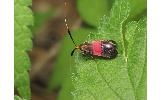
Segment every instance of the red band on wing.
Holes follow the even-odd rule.
[[[101,41],[92,41],[92,45],[93,55],[101,56],[102,54]]]

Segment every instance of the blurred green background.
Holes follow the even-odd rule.
[[[109,15],[112,5],[115,0],[67,0],[67,8],[65,11],[64,4],[65,0],[33,0],[32,7],[31,7],[33,11],[34,15],[34,26],[31,27],[34,36],[33,41],[33,48],[31,52],[29,52],[30,57],[32,64],[30,74],[31,84],[32,96],[32,100],[72,100],[71,91],[73,90],[73,86],[71,82],[71,76],[74,71],[73,67],[75,58],[70,56],[70,54],[74,46],[72,42],[67,34],[67,31],[65,27],[64,19],[64,15],[66,14],[69,26],[75,41],[79,44],[85,41],[85,37],[92,32],[97,31],[97,27],[99,24],[100,19],[104,15]],[[129,18],[127,22],[135,20],[139,20],[140,17],[147,14],[147,0],[130,0],[130,8],[131,10]]]

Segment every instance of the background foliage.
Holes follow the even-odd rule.
[[[48,82],[48,92],[53,91],[59,91],[57,98],[59,100],[70,100],[74,99],[79,100],[86,99],[91,100],[95,99],[100,100],[116,100],[120,99],[129,100],[146,100],[146,86],[147,88],[146,79],[147,75],[146,68],[146,10],[147,8],[146,4],[146,0],[76,0],[76,6],[77,10],[82,21],[82,25],[78,28],[72,31],[72,35],[74,38],[77,44],[83,43],[84,41],[99,40],[103,39],[106,40],[115,40],[118,44],[118,57],[112,60],[108,60],[92,59],[84,58],[80,55],[79,51],[75,52],[73,57],[70,56],[70,52],[74,47],[70,38],[65,35],[61,43],[61,47],[56,61],[55,61],[53,73]],[[15,100],[19,100],[23,99],[30,100],[31,96],[30,83],[28,71],[30,68],[30,62],[27,51],[30,51],[32,47],[32,40],[31,42],[32,35],[30,29],[27,27],[33,25],[33,18],[31,10],[29,7],[31,4],[31,0],[26,0],[22,1],[18,0],[15,0],[15,9],[14,7],[15,15],[15,71]],[[35,20],[35,24],[32,28],[32,31],[35,32],[43,26],[49,18],[54,18],[50,16],[57,15],[57,11],[50,8],[47,12],[39,13],[34,13]],[[72,19],[68,18],[68,20],[74,20]]]

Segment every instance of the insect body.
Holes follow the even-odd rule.
[[[117,50],[117,45],[115,41],[111,40],[100,40],[96,41],[93,41],[89,43],[87,42],[84,43],[79,45],[78,47],[77,45],[73,51],[72,50],[71,57],[76,49],[80,49],[83,55],[88,56],[95,57],[99,57],[104,58],[111,59],[116,57],[118,53]]]
[[[117,43],[115,41],[111,40],[97,40],[89,42],[86,42],[82,44],[78,45],[76,45],[73,39],[70,31],[68,26],[66,16],[65,17],[65,21],[66,27],[68,31],[68,35],[69,34],[71,39],[75,46],[75,47],[71,53],[71,57],[74,54],[75,50],[80,49],[83,55],[86,56],[95,57],[99,57],[109,59],[115,58],[117,55],[118,54],[117,49]],[[67,4],[65,1],[65,6],[66,8]]]
[[[79,49],[81,50],[83,55],[85,55],[93,57],[99,57],[111,59],[116,57],[118,53],[117,50],[116,46],[116,42],[112,40],[99,40],[97,41],[93,41],[90,43],[86,42],[80,45],[79,44]]]

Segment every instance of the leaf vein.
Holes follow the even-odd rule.
[[[100,71],[99,72],[97,61],[96,64],[96,68],[98,72],[101,77],[101,78],[112,91],[121,99],[119,100],[123,100],[121,96],[112,88],[103,76]]]

